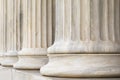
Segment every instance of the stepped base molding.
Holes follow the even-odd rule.
[[[49,59],[50,59],[48,64],[41,68],[41,71],[40,71],[42,75],[50,76],[61,77],[94,77],[92,78],[101,77],[120,77],[120,54],[49,54]]]
[[[3,55],[1,53],[0,56],[0,65],[3,59]]]
[[[5,54],[3,57],[3,59],[1,63],[2,66],[6,66],[10,67],[14,65],[18,60],[17,53],[16,51],[10,51],[6,53]]]
[[[18,53],[19,55],[19,60],[14,66],[14,68],[19,69],[34,69],[32,70],[36,69],[40,69],[40,67],[44,65],[48,62],[48,58],[46,53],[47,53],[45,49],[23,49]]]

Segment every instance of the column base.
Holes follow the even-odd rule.
[[[92,52],[97,53],[101,53],[102,51],[102,53],[106,52],[107,54],[107,51],[109,55],[109,53],[120,52],[120,49],[119,44],[116,43],[116,44],[109,41],[98,41],[100,42],[94,41],[57,41],[59,42],[55,42],[52,46],[48,48],[48,53],[52,53],[53,54],[57,53],[61,54],[62,53],[67,54],[71,53],[70,54],[74,53],[78,53],[79,55],[80,51],[82,53],[90,52],[88,53],[94,53]]]
[[[2,61],[3,59],[3,57],[0,53],[0,65]]]
[[[97,77],[120,77],[120,54],[49,54],[49,59],[50,59],[48,64],[42,67],[40,71],[42,75],[50,76],[61,77],[94,77],[92,78]]]
[[[41,66],[45,65],[48,61],[47,53],[44,49],[44,51],[40,49],[35,49],[29,48],[31,49],[27,48],[29,49],[21,49],[23,50],[18,53],[19,55],[19,60],[14,66],[14,68],[19,69],[32,69],[30,70],[35,69],[40,69]]]
[[[0,53],[0,65],[3,59],[3,54]]]
[[[11,67],[18,61],[17,52],[11,51],[10,51],[6,53],[5,54],[3,57],[3,59],[1,63],[2,66]]]

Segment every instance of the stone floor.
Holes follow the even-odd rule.
[[[49,77],[41,76],[39,72],[39,70],[16,70],[12,68],[8,67],[4,67],[0,66],[0,80],[120,80],[120,78],[63,78]]]

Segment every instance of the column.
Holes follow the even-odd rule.
[[[20,20],[19,13],[20,7],[20,3],[19,5],[20,1],[21,0],[4,0],[4,4],[6,8],[6,16],[5,14],[6,18],[6,38],[7,36],[6,40],[7,46],[7,51],[4,55],[4,60],[3,58],[2,65],[5,66],[12,66],[16,63],[18,59],[17,57],[17,53],[20,49],[20,22],[19,24]]]
[[[0,33],[1,31],[0,36],[0,65],[3,59],[3,54],[5,53],[6,49],[6,43],[5,38],[6,40],[5,36],[6,32],[5,34],[6,30],[5,21],[5,12],[6,8],[4,6],[4,0],[0,0],[0,20],[1,18],[0,25]]]
[[[22,50],[18,53],[19,55],[19,60],[14,66],[15,68],[20,69],[40,69],[41,66],[45,65],[48,61],[47,53],[47,49],[52,43],[52,13],[51,9],[52,11],[51,4],[52,0],[22,0],[23,19],[23,45]]]
[[[50,47],[48,49],[49,63],[42,67],[40,71],[42,75],[52,76],[59,77],[116,77],[120,76],[120,53],[119,55],[120,49],[120,28],[119,21],[120,23],[119,17],[120,19],[119,12],[119,8],[120,4],[119,0],[56,0],[56,24],[55,39],[54,44]]]

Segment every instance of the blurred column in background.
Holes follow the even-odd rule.
[[[13,66],[13,64],[15,64],[17,62],[18,58],[17,59],[17,54],[20,49],[20,0],[4,0],[4,5],[6,6],[4,6],[6,9],[6,34],[7,38],[6,36],[7,51],[4,55],[4,60],[2,61],[2,65],[5,66]]]
[[[52,43],[52,0],[22,0],[23,10],[22,8],[23,12],[22,11],[23,15],[23,44],[22,49],[19,53],[19,60],[14,66],[15,68],[20,69],[40,69],[41,66],[45,65],[48,61],[47,53],[47,49]]]
[[[5,3],[4,5],[5,0],[0,0],[0,20],[1,18],[0,23],[0,65],[3,59],[3,55],[5,54],[6,50],[6,8]]]

